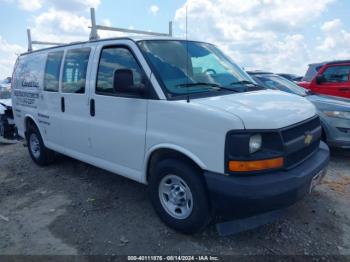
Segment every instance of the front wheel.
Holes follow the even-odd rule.
[[[199,171],[190,164],[185,161],[181,161],[176,159],[167,159],[157,163],[151,175],[149,189],[151,201],[157,213],[163,222],[172,228],[178,231],[189,234],[198,232],[204,229],[209,223],[211,219],[208,197],[204,181]]]

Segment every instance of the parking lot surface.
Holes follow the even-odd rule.
[[[180,234],[166,227],[158,218],[152,208],[147,195],[147,187],[132,181],[72,159],[62,156],[51,166],[43,168],[36,166],[31,160],[25,147],[20,143],[10,145],[0,144],[0,255],[72,255],[76,254],[93,255],[131,255],[179,254],[248,255],[340,255],[350,255],[350,151],[333,150],[328,174],[322,183],[310,196],[293,206],[284,217],[275,222],[250,231],[227,237],[220,236],[213,225],[204,232],[190,236]]]

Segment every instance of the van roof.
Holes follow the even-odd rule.
[[[108,41],[119,40],[130,40],[136,42],[144,40],[162,40],[183,41],[195,41],[193,40],[188,40],[181,38],[162,36],[122,36],[123,37],[102,38],[104,39],[92,40],[75,42],[59,45],[35,50],[22,53],[20,56],[48,50],[50,50],[58,48],[71,46],[84,44],[91,43]]]

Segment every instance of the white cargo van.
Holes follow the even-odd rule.
[[[152,204],[162,220],[172,228],[187,233],[197,232],[214,220],[249,216],[289,206],[307,194],[325,173],[329,158],[329,150],[321,140],[321,127],[314,106],[304,98],[278,91],[262,91],[248,75],[212,44],[162,37],[135,37],[99,40],[66,45],[25,53],[18,58],[13,75],[13,104],[15,121],[19,134],[27,139],[29,154],[38,165],[44,166],[54,161],[55,151],[148,185]]]

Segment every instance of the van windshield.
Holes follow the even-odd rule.
[[[172,95],[181,95],[208,92],[222,90],[236,92],[243,92],[248,91],[257,84],[243,70],[230,60],[218,49],[213,45],[205,43],[180,40],[145,40],[138,43],[146,58],[156,72],[168,92]]]

